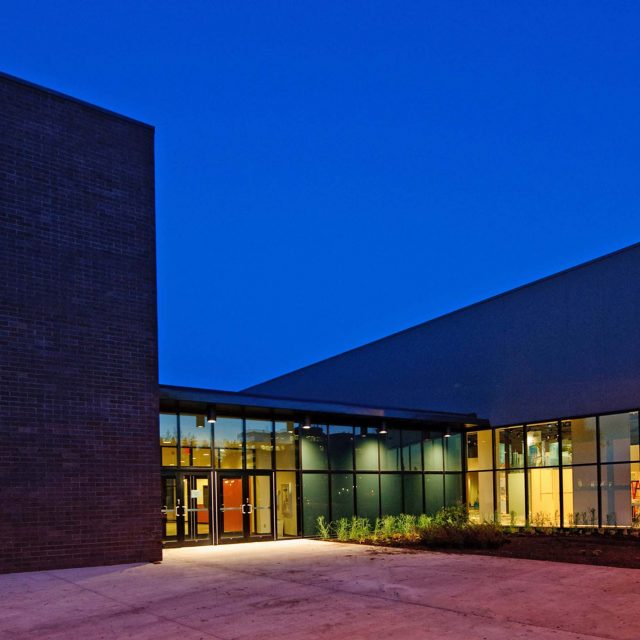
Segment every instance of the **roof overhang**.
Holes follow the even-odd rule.
[[[464,428],[489,426],[489,422],[472,414],[463,414],[392,407],[367,406],[354,404],[269,396],[248,393],[205,389],[168,385],[159,385],[161,409],[168,410],[198,411],[203,409],[203,405],[214,404],[219,414],[242,415],[249,417],[270,417],[274,419],[297,420],[308,414],[312,415],[314,420],[321,420],[328,423],[343,423],[346,417],[363,423],[385,420],[409,422],[421,426],[434,426],[443,425]]]

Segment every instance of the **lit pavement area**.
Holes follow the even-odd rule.
[[[0,575],[0,638],[118,639],[122,638],[237,639],[404,639],[570,640],[596,638],[639,639],[640,571],[634,570],[477,556],[396,550],[307,540],[296,540],[215,547],[192,547],[165,551],[163,564],[142,564]]]

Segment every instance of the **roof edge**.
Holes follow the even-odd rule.
[[[25,86],[67,101],[70,101],[93,110],[99,111],[122,120],[150,129],[155,133],[155,126],[148,123],[86,101],[76,97],[44,86],[24,79],[2,71],[0,71],[0,78]]]
[[[425,321],[344,351],[274,377],[245,388],[241,391],[252,393],[255,388],[303,371],[315,366],[361,350],[386,340],[405,334],[454,315],[513,294],[525,289],[560,277],[568,273],[582,269],[611,258],[617,255],[640,248],[640,241],[584,262],[532,281],[508,290],[458,308]]]

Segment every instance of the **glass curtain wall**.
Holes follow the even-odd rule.
[[[640,527],[640,459],[638,411],[617,414],[559,420],[466,432],[466,498],[471,520],[477,522],[494,520],[504,525],[547,527]],[[434,455],[438,442],[425,446],[425,465],[435,469],[439,464],[439,455]],[[425,483],[434,481],[425,476]]]
[[[215,424],[207,423],[205,414],[163,412],[160,416],[160,439],[163,467],[167,470],[212,470],[244,472],[254,470],[273,472],[273,485],[276,534],[278,538],[317,535],[317,518],[323,515],[328,521],[355,516],[366,517],[372,522],[385,515],[434,513],[443,506],[461,503],[464,494],[463,471],[463,436],[457,433],[445,438],[444,431],[390,428],[386,434],[377,426],[338,424],[311,424],[309,428],[293,422],[250,419],[219,415]]]

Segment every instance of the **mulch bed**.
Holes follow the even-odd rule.
[[[640,569],[640,538],[629,536],[593,534],[589,535],[523,534],[509,534],[506,543],[498,549],[486,549],[442,550],[460,553],[564,562]]]

